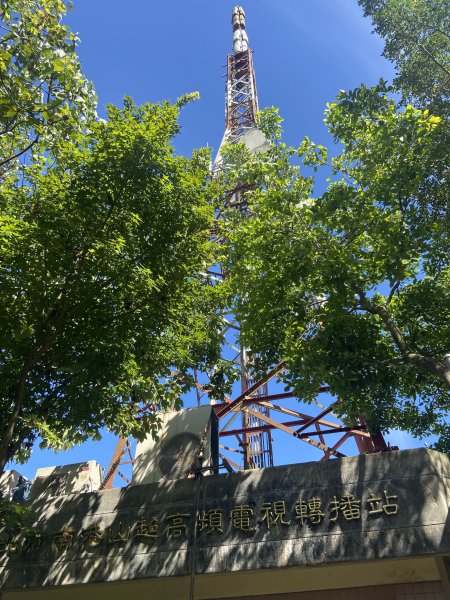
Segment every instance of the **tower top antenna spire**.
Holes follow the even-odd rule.
[[[232,16],[233,38],[233,48],[235,54],[241,52],[248,50],[248,37],[246,32],[246,28],[245,13],[243,8],[239,6],[233,7]]]

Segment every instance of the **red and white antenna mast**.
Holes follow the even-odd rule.
[[[256,127],[257,122],[258,104],[256,83],[251,50],[249,49],[244,10],[240,7],[234,7],[232,15],[233,41],[233,53],[228,55],[227,64],[226,109],[226,116],[224,141],[231,142],[236,142],[245,134]]]

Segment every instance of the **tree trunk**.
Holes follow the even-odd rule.
[[[15,395],[14,406],[7,427],[0,444],[0,472],[3,472],[6,464],[10,458],[8,450],[13,438],[15,427],[26,396],[26,382],[28,374],[33,367],[42,357],[52,345],[56,339],[56,332],[44,341],[40,346],[26,361],[23,367],[18,380],[14,387],[14,397]]]
[[[8,450],[12,440],[16,423],[24,402],[26,391],[26,378],[29,371],[24,369],[19,380],[14,387],[14,394],[15,398],[14,403],[14,407],[5,432],[0,445],[0,472],[3,472],[7,462],[8,462],[9,456]]]

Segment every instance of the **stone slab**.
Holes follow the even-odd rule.
[[[61,497],[51,501],[36,501],[31,505],[36,518],[34,528],[43,533],[40,545],[12,537],[0,546],[0,584],[5,590],[188,575],[194,566],[196,573],[212,574],[270,568],[332,564],[450,553],[450,461],[448,456],[426,449],[416,449],[271,468],[239,474],[213,475],[196,480],[189,479]]]

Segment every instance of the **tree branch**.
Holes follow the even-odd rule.
[[[427,54],[427,55],[435,64],[437,66],[450,78],[450,71],[443,66],[436,58],[424,45],[419,43],[418,46],[423,52]],[[445,86],[446,90],[447,89],[449,87]]]
[[[434,26],[431,29],[431,33],[438,33],[444,36],[448,39],[450,40],[450,36],[448,33],[441,29]]]
[[[10,162],[10,161],[18,158],[32,148],[39,140],[39,134],[30,144],[21,151],[0,162],[0,167]]]
[[[405,361],[439,378],[446,386],[450,391],[450,372],[443,363],[436,359],[425,356],[412,350],[386,307],[372,302],[368,299],[361,287],[356,289],[360,302],[361,308],[372,314],[379,316],[385,325],[395,344],[400,351]]]
[[[26,360],[14,387],[15,397],[11,416],[10,416],[7,427],[1,441],[0,448],[0,471],[4,470],[9,454],[9,447],[13,438],[14,432],[18,418],[23,407],[27,390],[27,378],[30,371],[33,367],[51,347],[55,342],[62,328],[63,319],[69,298],[67,296],[65,304],[61,305],[55,304],[49,314],[45,322],[45,328],[52,328],[51,332],[44,332],[43,340],[33,352],[29,356]]]
[[[397,280],[393,285],[390,291],[388,298],[386,302],[387,305],[390,304],[395,293],[398,289],[400,285],[400,280]]]

